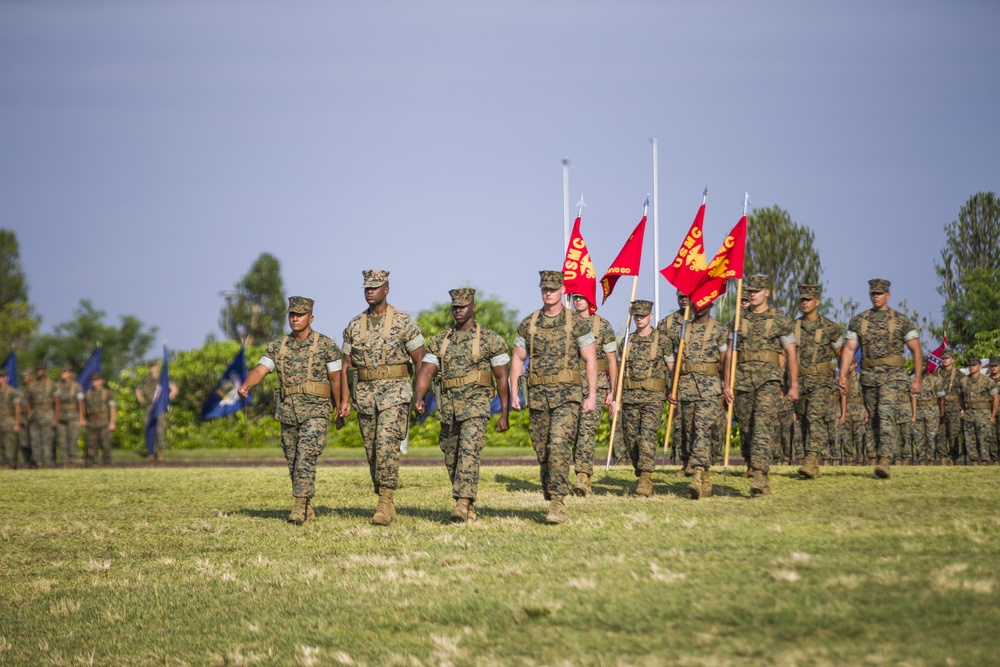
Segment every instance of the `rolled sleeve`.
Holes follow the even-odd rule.
[[[578,347],[582,349],[582,348],[596,343],[596,339],[592,332],[591,332],[579,337],[577,340]]]
[[[527,350],[526,340],[519,334],[515,336],[513,344],[515,348],[518,348],[523,350]]]
[[[605,354],[617,353],[618,349],[617,341],[612,341],[602,346],[602,349]]]
[[[351,344],[345,341],[342,347],[341,348],[342,354],[346,355],[350,355],[352,353],[352,349]]]
[[[904,342],[908,342],[915,339],[919,339],[919,335],[916,329],[912,329],[904,337]]]
[[[328,363],[326,365],[327,370],[329,373],[338,372],[342,369],[342,360],[338,359]]]
[[[265,355],[264,357],[263,355],[257,364],[265,366],[268,370],[268,372],[273,372],[275,368],[275,363],[270,358]]]
[[[505,366],[510,363],[510,356],[506,353],[502,353],[491,358],[490,363],[491,367],[500,367]]]
[[[432,364],[436,366],[440,366],[440,362],[439,357],[435,354],[426,351],[422,359],[422,363]]]
[[[412,352],[417,349],[424,346],[425,342],[424,337],[420,334],[416,334],[418,335],[406,343],[405,347],[408,352]]]
[[[858,335],[855,331],[849,330],[845,335],[845,339],[848,341],[853,341],[857,342],[859,340]]]
[[[796,343],[795,335],[794,333],[779,337],[779,341],[783,348],[784,347]]]

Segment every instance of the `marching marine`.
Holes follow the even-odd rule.
[[[84,423],[83,389],[75,379],[71,366],[67,363],[63,365],[60,381],[56,384],[60,402],[60,416],[56,431],[56,441],[59,451],[57,455],[60,465],[72,466],[76,464],[79,451],[79,437],[81,428]]]
[[[911,395],[912,416],[911,421],[916,459],[920,465],[929,465],[933,462],[939,425],[944,418],[944,398],[945,394],[938,375],[926,373],[929,360],[925,366],[925,375],[921,384],[921,393]]]
[[[936,443],[937,447],[936,458],[939,458],[941,465],[952,465],[957,462],[961,455],[962,441],[961,398],[959,388],[959,383],[962,377],[962,373],[958,372],[958,367],[954,362],[954,354],[952,350],[946,348],[941,355],[941,365],[935,370],[934,375],[937,379],[944,392],[944,416],[940,422]]]
[[[960,382],[960,390],[965,441],[970,465],[990,465],[990,446],[994,437],[993,430],[996,423],[997,412],[1000,401],[1000,389],[994,381],[981,373],[981,360],[978,355],[969,355],[968,362],[969,375],[962,378]]]
[[[452,486],[452,494],[456,504],[449,518],[454,523],[473,523],[478,519],[474,504],[477,498],[481,451],[485,444],[494,380],[500,400],[501,414],[496,426],[497,434],[508,430],[509,389],[508,380],[509,357],[506,344],[499,334],[475,321],[475,288],[460,288],[449,291],[455,325],[430,338],[417,375],[415,411],[422,416],[426,410],[425,396],[436,373],[439,377],[437,415],[441,425],[439,440]]]
[[[24,394],[30,407],[28,420],[33,461],[40,467],[52,467],[54,463],[54,450],[55,432],[59,422],[60,412],[60,402],[57,388],[47,374],[47,363],[39,362],[36,367],[36,375],[33,381],[24,386]]]

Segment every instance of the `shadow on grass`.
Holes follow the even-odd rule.
[[[499,474],[494,478],[497,483],[506,485],[506,491],[527,491],[541,493],[542,491],[540,482],[533,482],[520,478]]]
[[[284,509],[261,509],[243,508],[235,511],[234,514],[251,518],[287,521],[291,507]],[[319,510],[316,510],[318,515]]]

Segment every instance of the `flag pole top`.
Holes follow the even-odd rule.
[[[578,209],[578,217],[582,217],[582,210],[586,205],[582,193],[580,198],[576,205]]]
[[[563,158],[561,161],[561,163],[565,166],[569,165],[570,161],[569,158]]]

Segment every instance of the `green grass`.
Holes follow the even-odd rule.
[[[258,448],[211,448],[189,449],[169,449],[165,451],[164,460],[168,464],[172,462],[198,462],[207,464],[214,462],[275,461],[284,462],[284,456],[280,447],[260,447]],[[535,460],[534,449],[522,447],[492,447],[486,446],[480,455],[485,459],[522,459]],[[319,461],[365,461],[365,450],[361,448],[350,448],[326,447]],[[443,455],[439,447],[411,447],[402,460],[434,460],[443,461]],[[146,452],[121,449],[112,449],[112,461],[117,464],[133,464],[144,460]]]
[[[626,468],[595,476],[595,497],[570,500],[567,525],[547,527],[535,467],[489,467],[482,472],[478,525],[453,527],[446,522],[452,503],[444,467],[404,467],[397,496],[398,522],[385,529],[368,524],[375,503],[366,468],[319,468],[316,522],[298,527],[284,521],[291,503],[287,475],[279,468],[147,468],[0,472],[0,664],[271,665],[991,665],[996,660],[1000,555],[1000,470],[996,468],[894,468],[891,481],[874,481],[869,468],[831,468],[816,482],[799,481],[788,467],[772,472],[773,497],[749,500],[747,479],[713,474],[718,496],[698,502],[686,500],[685,481],[662,469],[653,476],[659,496],[644,500],[627,495],[635,480]]]

